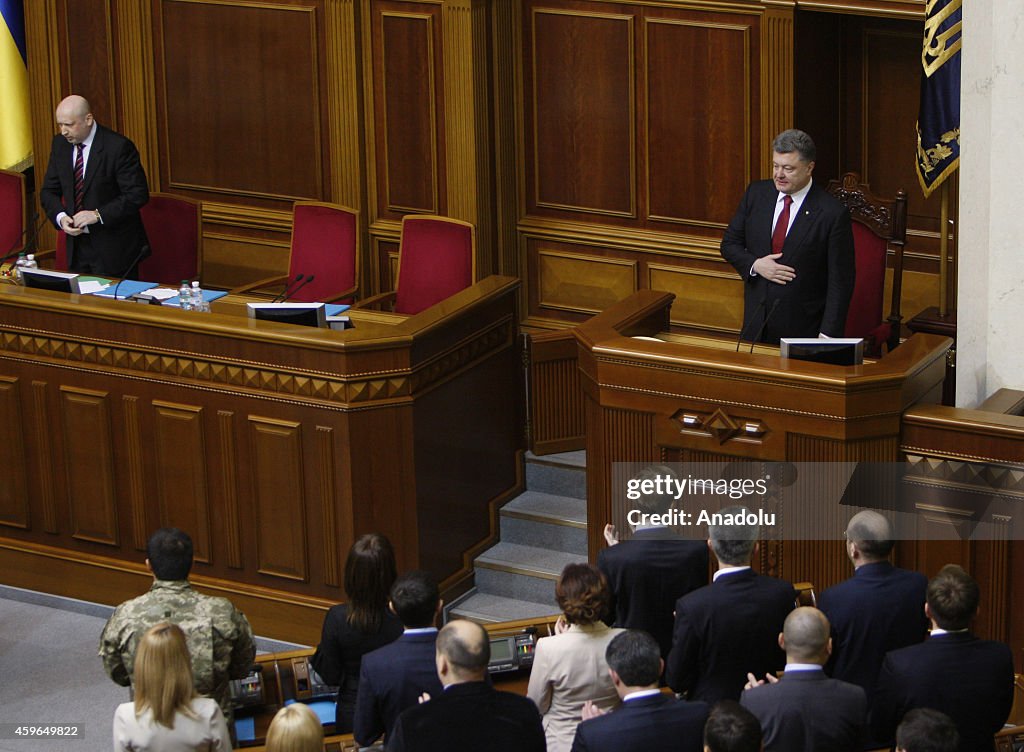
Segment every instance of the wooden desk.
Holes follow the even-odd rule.
[[[0,443],[5,449],[5,480],[0,486],[0,580],[7,584],[113,604],[143,592],[150,582],[142,564],[147,536],[159,526],[174,525],[191,533],[195,547],[194,583],[209,591],[229,596],[248,613],[258,633],[314,645],[326,605],[341,600],[342,560],[355,537],[370,530],[385,533],[394,544],[400,569],[427,567],[441,579],[469,572],[463,553],[489,536],[490,501],[517,485],[516,452],[520,447],[520,398],[515,279],[494,276],[411,318],[353,311],[354,330],[334,332],[240,318],[237,302],[214,303],[215,313],[206,314],[0,285]]]

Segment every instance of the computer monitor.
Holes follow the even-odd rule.
[[[24,286],[39,289],[43,289],[76,294],[80,293],[78,274],[38,269],[22,269],[21,273]]]
[[[842,366],[861,365],[863,361],[863,338],[781,338],[780,351],[782,357],[830,364]]]
[[[326,303],[287,303],[248,303],[247,308],[249,318],[315,327],[326,327]]]

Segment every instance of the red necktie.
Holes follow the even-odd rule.
[[[772,237],[772,254],[781,254],[788,229],[790,213],[790,207],[793,200],[790,195],[785,195],[783,199],[784,205],[774,229]]]
[[[74,208],[76,213],[83,208],[84,194],[84,162],[83,158],[84,144],[77,144],[76,157],[74,169]]]

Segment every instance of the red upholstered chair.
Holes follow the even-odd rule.
[[[402,223],[396,287],[394,291],[380,294],[360,303],[360,307],[369,307],[392,302],[394,313],[415,314],[473,285],[475,273],[475,227],[468,222],[440,216],[406,215]]]
[[[906,239],[907,217],[907,197],[903,190],[898,191],[895,199],[882,199],[872,194],[868,185],[861,183],[857,173],[847,173],[838,181],[830,181],[827,190],[849,208],[851,214],[856,260],[856,282],[846,321],[844,337],[865,337],[865,353],[878,356],[885,344],[890,350],[899,344],[901,319],[900,304],[902,282],[903,252]],[[889,316],[884,316],[884,294],[887,257],[892,249],[894,271]]]
[[[25,196],[25,181],[23,173],[0,170],[0,255],[5,255],[21,249],[26,239],[25,234],[26,227],[25,216],[26,201]]]
[[[202,266],[201,209],[199,201],[164,193],[151,193],[149,201],[140,211],[151,249],[151,255],[139,264],[138,277],[143,280],[177,286],[181,280],[199,278]]]
[[[358,289],[358,211],[340,205],[317,202],[296,202],[293,209],[293,225],[288,275],[265,279],[234,289],[231,293],[248,293],[265,288],[276,287],[279,293],[301,273],[306,278],[312,275],[313,281],[301,287],[291,299],[298,302],[351,302]]]
[[[68,271],[66,234],[61,231],[57,231],[56,235],[55,248],[51,250],[37,250],[35,254],[37,263],[42,267],[62,271]]]

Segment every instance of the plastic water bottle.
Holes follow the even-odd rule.
[[[21,271],[26,266],[27,260],[24,253],[20,253],[16,261],[14,267],[14,276],[15,280],[18,284],[22,284],[23,282]]]
[[[210,306],[208,302],[204,300],[203,292],[197,279],[191,283],[191,297],[192,309],[201,312],[210,312]]]
[[[36,260],[34,254],[28,254],[24,267],[30,269],[38,269],[38,264]]]
[[[179,302],[181,310],[192,310],[191,289],[187,280],[182,280],[181,285],[178,292]]]

